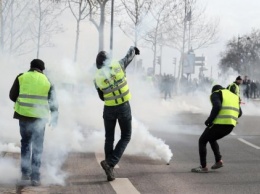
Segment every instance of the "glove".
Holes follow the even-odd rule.
[[[208,127],[212,126],[213,124],[211,121],[210,122],[208,118],[205,122],[205,125]]]
[[[140,50],[136,47],[134,47],[135,51],[136,56],[137,55],[140,55]]]
[[[58,112],[53,112],[51,115],[51,120],[49,124],[49,126],[55,128],[57,126],[58,120]]]

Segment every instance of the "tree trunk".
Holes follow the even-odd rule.
[[[99,47],[98,51],[100,52],[100,51],[104,50],[104,33],[105,17],[105,3],[103,4],[101,4],[100,9],[100,23],[98,31],[99,33]]]
[[[75,45],[74,56],[74,62],[77,62],[78,46],[79,39],[80,29],[80,21],[78,18],[77,22],[77,26],[76,37]]]
[[[157,41],[155,37],[154,47],[154,51],[153,55],[154,53],[153,58],[153,75],[155,75],[156,62],[156,58],[157,46]]]
[[[11,27],[10,32],[11,30],[10,35],[10,43],[9,52],[12,53],[13,47],[14,31],[13,33],[14,20],[13,7],[14,1],[12,1],[11,6]]]
[[[1,35],[0,33],[0,45],[1,43],[0,48],[0,52],[2,52],[4,48],[4,29],[3,14],[3,7],[2,3],[3,4],[2,0],[0,0],[0,29],[1,27],[0,31]]]
[[[41,4],[41,0],[38,0],[39,10],[39,17],[40,15],[39,20],[38,30],[37,41],[37,53],[36,57],[38,60],[39,56],[40,50],[41,34],[41,25],[42,19]]]

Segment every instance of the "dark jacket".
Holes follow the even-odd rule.
[[[127,53],[125,57],[123,59],[119,60],[119,63],[124,71],[125,71],[125,70],[132,61],[135,55],[135,51],[134,47],[130,47],[130,48]],[[104,98],[102,90],[96,86],[96,88],[98,92],[99,97],[103,102],[104,100]]]
[[[49,109],[50,107],[51,114],[58,114],[58,104],[55,91],[54,86],[52,83],[48,94]],[[19,79],[18,81],[19,76],[23,75],[23,73],[22,73],[18,75],[14,81],[14,82],[10,90],[9,97],[13,102],[17,102],[16,101],[19,95],[20,88],[19,83]],[[32,121],[37,119],[38,118],[28,117],[19,114],[16,112],[14,112],[14,117],[15,119],[19,119],[28,121]],[[38,69],[34,68],[32,68],[28,71],[35,71],[35,70],[41,73],[43,72]]]
[[[233,93],[237,95],[237,91],[236,90],[237,90],[236,85],[238,84],[236,82],[233,82],[234,84],[231,84],[227,87],[227,90],[229,86],[231,85],[230,90]],[[235,84],[236,84],[236,85]]]
[[[221,110],[223,99],[221,90],[218,91],[213,93],[212,92],[211,99],[210,97],[212,104],[212,109],[210,114],[207,120],[207,122],[212,124],[214,120],[218,115],[220,110]],[[239,116],[237,117],[241,117],[242,115],[242,111],[240,106],[239,111]]]

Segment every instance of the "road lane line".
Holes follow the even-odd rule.
[[[130,181],[129,179],[125,178],[116,178],[115,181],[110,182],[110,183],[112,187],[115,191],[118,194],[126,194],[124,193],[131,194],[140,194],[140,193],[133,185]]]
[[[237,138],[238,140],[256,149],[260,149],[260,147],[253,144],[247,141],[242,138]],[[233,132],[231,132],[231,135],[235,136],[237,135]]]
[[[115,180],[110,182],[111,185],[114,190],[117,194],[126,194],[124,193],[131,194],[140,194],[140,193],[133,185],[128,178],[116,178]],[[102,153],[96,153],[95,151],[95,155],[96,159],[98,162],[99,164],[104,158],[104,154]],[[116,164],[115,168],[119,168],[118,164],[117,166]]]
[[[105,157],[103,153],[95,153],[95,156],[99,164],[100,164],[101,161],[104,160]],[[117,165],[113,168],[119,168],[119,166]]]
[[[260,149],[260,147],[253,144],[241,138],[237,138],[238,140],[256,149]]]
[[[237,135],[233,132],[229,133],[234,136]]]

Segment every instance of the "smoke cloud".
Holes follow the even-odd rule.
[[[68,60],[63,60],[57,65],[46,64],[46,72],[48,76],[55,85],[59,104],[59,122],[57,128],[53,129],[47,125],[45,133],[44,150],[42,158],[42,183],[46,185],[53,184],[64,185],[66,177],[70,176],[62,167],[70,152],[103,152],[104,142],[103,108],[103,103],[99,98],[93,83],[95,69],[94,65],[89,69],[84,66],[74,64]],[[131,140],[126,150],[125,154],[136,155],[141,155],[165,162],[169,162],[174,154],[174,148],[170,148],[162,139],[153,135],[153,132],[166,132],[196,135],[200,133],[200,128],[202,123],[199,122],[194,125],[188,125],[189,121],[182,122],[184,117],[182,113],[187,112],[197,114],[204,114],[206,118],[211,108],[209,98],[211,87],[204,92],[192,92],[188,95],[180,95],[165,101],[160,94],[150,83],[145,81],[138,76],[127,73],[128,82],[132,96],[130,103],[132,108],[133,122],[133,130]],[[3,111],[1,111],[0,132],[1,136],[0,143],[0,152],[20,152],[20,138],[18,121],[13,119],[13,103],[8,98],[9,91],[16,76],[20,73],[28,70],[30,61],[26,61],[18,66],[16,62],[2,58],[0,70],[5,76],[5,82],[0,82],[2,90],[2,97],[0,103]],[[5,178],[4,180],[0,178],[0,183],[9,183],[13,182],[20,177],[19,161],[16,159],[0,157],[0,175],[6,172],[10,177]],[[225,87],[234,80],[237,74],[228,77],[225,83],[219,83]],[[244,110],[245,115],[251,110],[257,108],[249,102]],[[117,125],[115,142],[120,138],[120,131]],[[259,110],[256,114],[260,114]]]

